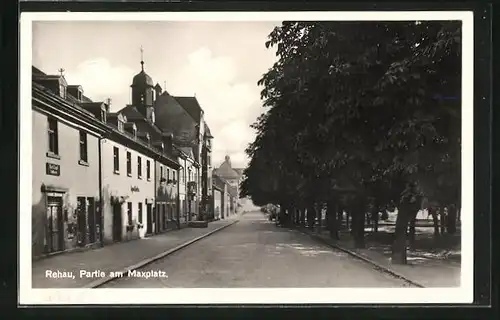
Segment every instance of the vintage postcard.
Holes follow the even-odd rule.
[[[473,290],[473,12],[428,12],[325,12],[29,13],[21,13],[20,196],[20,304],[139,304],[440,303],[471,303]]]

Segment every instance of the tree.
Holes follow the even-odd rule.
[[[279,60],[258,82],[264,86],[261,96],[268,111],[256,122],[257,138],[247,151],[251,159],[241,191],[257,199],[290,204],[298,199],[311,208],[315,202],[326,202],[332,207],[343,189],[351,190],[347,208],[353,215],[353,227],[356,246],[363,246],[366,205],[371,197],[379,208],[392,202],[400,205],[393,256],[393,262],[406,262],[406,231],[408,223],[416,212],[416,198],[424,195],[441,201],[447,205],[457,203],[457,188],[460,177],[460,103],[443,97],[460,96],[460,25],[455,22],[426,22],[285,22],[271,32],[266,47],[276,47]]]

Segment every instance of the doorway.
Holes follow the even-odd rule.
[[[47,207],[47,249],[48,253],[58,252],[64,250],[64,229],[63,225],[62,202],[62,197],[54,197],[48,196]]]
[[[95,199],[90,197],[88,199],[87,197],[88,207],[87,227],[88,233],[88,237],[89,243],[94,243],[97,241],[96,236],[95,227],[96,229],[96,212]]]
[[[112,212],[113,218],[113,241],[117,242],[122,241],[122,218],[121,205],[119,204],[113,204],[113,214]]]
[[[146,204],[147,215],[146,228],[146,234],[150,234],[153,232],[152,227],[152,205],[150,204]]]

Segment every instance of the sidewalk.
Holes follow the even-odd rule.
[[[404,278],[423,287],[453,287],[460,286],[461,266],[459,262],[448,260],[441,260],[430,258],[426,258],[417,253],[408,252],[408,265],[396,265],[391,263],[390,254],[390,249],[381,251],[379,247],[370,247],[368,243],[366,249],[358,249],[354,247],[354,244],[349,235],[341,232],[341,240],[335,241],[329,237],[329,232],[324,230],[320,233],[300,228],[299,230],[321,241],[369,262],[381,268]]]
[[[108,273],[114,271],[120,271],[126,268],[158,255],[199,237],[207,234],[217,229],[232,224],[241,216],[237,214],[231,216],[226,219],[209,223],[207,228],[185,228],[168,232],[163,234],[132,241],[114,244],[88,251],[63,254],[49,258],[32,262],[32,288],[81,288],[95,281],[96,277],[80,277],[80,270],[84,270],[89,272],[98,271],[102,271]],[[56,272],[73,272],[74,278],[51,278],[46,276],[46,272],[50,270]]]

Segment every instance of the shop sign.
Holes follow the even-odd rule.
[[[60,165],[51,163],[46,163],[46,173],[47,175],[60,176]]]

